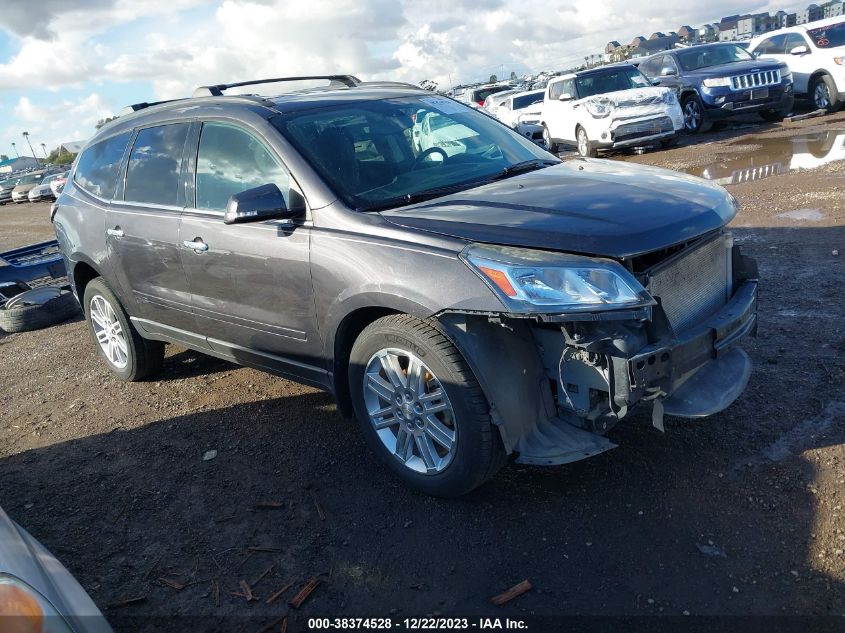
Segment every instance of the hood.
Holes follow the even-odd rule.
[[[64,566],[23,528],[14,523],[0,507],[0,573],[11,575],[27,583],[48,600],[57,611],[69,621],[72,629],[81,633],[113,633],[111,628],[91,599]]]
[[[686,73],[689,76],[713,77],[722,76],[731,76],[763,71],[772,70],[786,67],[785,63],[775,60],[760,58],[752,60],[728,63],[699,69],[694,71],[690,71]]]
[[[416,205],[383,211],[382,215],[387,221],[404,227],[446,235],[470,241],[619,258],[655,251],[689,240],[724,226],[737,213],[733,197],[718,185],[673,171],[606,160],[576,159],[557,165],[492,183]]]
[[[624,107],[646,105],[659,104],[663,102],[664,97],[667,92],[672,92],[672,89],[664,87],[646,86],[642,87],[617,91],[595,95],[578,100],[581,102],[592,100],[612,100],[620,107]]]
[[[39,184],[37,183],[32,183],[30,184],[23,184],[15,186],[12,193],[18,192],[19,193],[27,193],[36,186]]]

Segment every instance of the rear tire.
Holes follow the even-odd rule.
[[[122,380],[131,382],[141,380],[159,371],[163,365],[164,353],[164,343],[157,341],[150,341],[140,336],[120,302],[102,278],[98,277],[89,282],[85,288],[83,306],[89,331],[96,348],[112,373]]]
[[[842,104],[838,97],[838,92],[835,83],[831,77],[827,75],[821,75],[814,80],[810,91],[811,100],[816,109],[831,112],[838,111]]]
[[[351,351],[348,377],[355,413],[367,443],[379,459],[407,486],[425,494],[442,497],[456,497],[467,493],[491,478],[507,460],[498,430],[492,424],[487,400],[471,370],[459,352],[432,322],[420,320],[405,314],[386,316],[372,323],[360,334]]]

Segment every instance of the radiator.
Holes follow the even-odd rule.
[[[731,294],[731,257],[732,237],[728,234],[723,234],[702,244],[693,245],[658,265],[649,273],[648,289],[653,296],[658,298],[675,332],[681,332],[698,323],[726,304]]]

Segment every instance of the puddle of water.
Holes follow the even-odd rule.
[[[762,147],[752,153],[734,158],[724,158],[707,166],[685,169],[686,173],[714,181],[722,185],[738,184],[784,174],[798,170],[814,169],[835,161],[845,160],[845,130],[829,130],[787,138],[768,138],[762,137],[753,139],[753,143]]]
[[[800,209],[781,213],[776,215],[776,217],[785,218],[800,221],[816,222],[820,221],[824,218],[824,214],[819,209]]]

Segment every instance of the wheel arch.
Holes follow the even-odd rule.
[[[73,290],[80,303],[82,303],[86,286],[94,279],[101,276],[101,274],[94,264],[86,259],[81,259],[73,264],[71,273]]]

